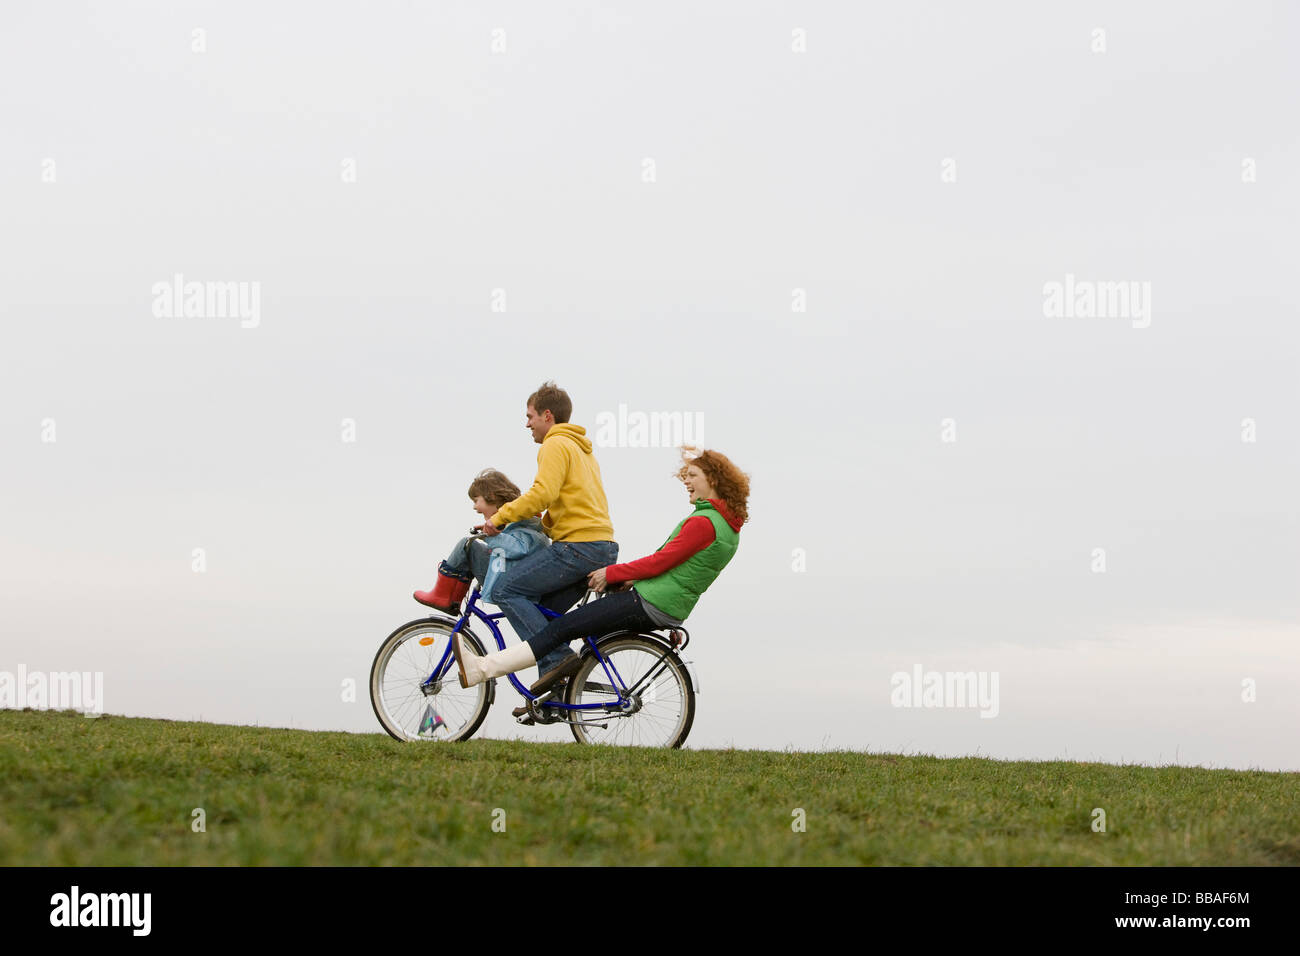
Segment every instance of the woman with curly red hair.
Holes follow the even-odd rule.
[[[539,633],[518,645],[480,657],[468,651],[453,634],[453,650],[459,666],[461,686],[467,687],[531,666],[551,651],[573,640],[619,631],[669,628],[682,624],[700,597],[736,553],[740,527],[748,521],[749,478],[720,452],[685,446],[677,476],[683,482],[694,508],[656,552],[638,560],[595,569],[588,577],[589,586],[599,592],[616,585],[621,589],[549,622]],[[577,671],[585,658],[576,655],[535,682],[530,689],[535,695],[550,691]]]

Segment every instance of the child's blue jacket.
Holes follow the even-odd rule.
[[[491,549],[489,567],[481,592],[482,599],[494,603],[493,592],[494,585],[505,570],[508,562],[517,560],[551,544],[551,540],[545,533],[540,519],[531,517],[507,524],[497,535],[485,541]]]

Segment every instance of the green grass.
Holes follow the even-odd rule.
[[[89,720],[72,712],[0,711],[0,865],[313,865],[509,864],[1300,865],[1300,774],[1066,762],[1010,762],[844,752],[652,751],[480,739],[457,745],[403,745],[385,736],[259,728],[106,716]],[[1106,812],[1106,833],[1092,831],[1093,807]],[[205,811],[206,832],[192,830],[194,808]],[[796,807],[806,812],[806,832],[792,831]],[[504,810],[505,832],[493,832],[495,809]]]

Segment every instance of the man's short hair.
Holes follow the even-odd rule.
[[[552,381],[547,381],[529,397],[527,404],[531,406],[539,413],[550,411],[556,423],[568,423],[572,412],[572,403],[567,393]]]

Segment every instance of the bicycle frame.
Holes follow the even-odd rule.
[[[663,660],[674,651],[670,648],[650,671],[633,688],[628,688],[611,661],[599,651],[594,637],[588,634],[583,639],[600,662],[610,682],[611,688],[617,691],[619,700],[615,703],[570,704],[558,701],[549,701],[547,706],[567,711],[600,711],[614,714],[625,709],[645,682],[658,674]],[[486,613],[479,607],[480,588],[475,587],[451,634],[460,633],[472,616],[483,622],[495,637],[497,648],[503,650],[506,646],[504,638],[496,622],[505,616],[504,612]],[[450,670],[456,666],[449,641],[447,648],[430,675],[420,686],[425,686],[445,679]],[[518,678],[515,673],[506,676],[517,692],[531,703],[540,700]],[[535,603],[538,610],[549,620],[563,615]]]

